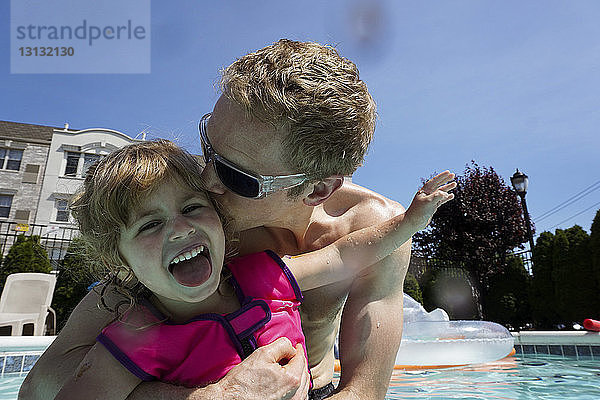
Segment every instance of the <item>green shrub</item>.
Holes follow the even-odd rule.
[[[59,273],[53,300],[52,307],[56,312],[57,316],[57,330],[62,329],[71,313],[75,307],[88,292],[87,287],[96,280],[91,275],[86,258],[84,248],[80,239],[75,238],[69,247],[66,254],[59,267]]]
[[[40,237],[35,235],[31,236],[26,236],[22,234],[17,236],[15,243],[11,247],[8,253],[2,262],[0,269],[0,289],[3,289],[6,279],[10,274],[27,272],[44,273],[51,273],[51,265],[46,250],[40,245]]]
[[[543,330],[552,329],[559,321],[553,276],[553,257],[554,235],[549,232],[542,232],[536,242],[532,256],[532,273],[533,271],[531,298],[530,300],[535,328]]]
[[[422,294],[417,280],[412,274],[408,273],[405,278],[403,289],[404,287],[404,292],[418,302],[423,304],[423,299]]]
[[[574,322],[596,315],[600,312],[600,302],[597,297],[598,289],[598,264],[595,258],[598,244],[597,229],[597,220],[592,225],[592,235],[588,235],[580,226],[576,225],[567,229],[557,229],[554,234],[547,232],[543,232],[538,239],[533,252],[533,288],[531,300],[536,329],[550,329],[560,323],[567,325]]]
[[[590,246],[591,264],[593,271],[592,275],[593,279],[593,284],[598,292],[600,285],[600,210],[598,210],[593,221],[590,232]],[[600,318],[600,300],[597,295],[593,295],[595,299],[596,297],[595,313],[591,314],[596,316],[596,317]]]
[[[516,329],[522,327],[527,323],[531,321],[531,310],[529,299],[531,280],[525,268],[521,259],[513,256],[507,258],[507,268],[502,272],[497,274],[490,278],[490,287],[486,301],[486,319],[506,325],[509,325]]]

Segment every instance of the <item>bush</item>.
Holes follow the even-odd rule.
[[[593,269],[593,284],[598,292],[600,285],[600,210],[598,210],[593,221],[591,228],[590,237],[590,241],[591,265]],[[598,319],[600,319],[600,301],[595,295],[596,299],[596,309],[593,315]]]
[[[411,297],[416,301],[423,304],[423,299],[422,295],[417,279],[411,274],[407,272],[404,283],[404,292]]]
[[[554,235],[549,232],[542,232],[536,242],[532,256],[532,267],[533,277],[532,281],[531,304],[535,328],[544,330],[553,328],[559,321],[556,302],[555,289],[553,277],[553,257]]]
[[[57,317],[57,330],[59,331],[65,324],[74,308],[88,292],[87,288],[95,281],[90,272],[86,258],[84,248],[80,239],[75,238],[69,247],[65,256],[60,265],[56,287],[52,304],[52,308],[56,311]]]
[[[15,243],[11,247],[8,253],[4,259],[0,268],[0,290],[3,289],[6,279],[10,274],[27,272],[42,273],[50,273],[52,269],[46,250],[40,245],[40,237],[35,235],[31,236],[26,236],[22,234],[17,236]]]
[[[554,234],[547,232],[542,233],[535,246],[533,254],[533,288],[531,300],[536,328],[547,329],[559,324],[569,325],[575,321],[580,321],[598,314],[600,306],[597,294],[599,286],[597,280],[598,269],[594,260],[595,255],[594,246],[597,246],[597,237],[588,235],[580,226],[576,225],[565,230],[557,229]],[[592,234],[597,226],[592,223]]]
[[[521,259],[517,257],[508,257],[507,260],[508,267],[505,271],[494,276],[490,280],[490,289],[486,300],[487,318],[492,321],[518,329],[523,326],[531,320],[531,310],[529,299],[531,280],[525,268]]]

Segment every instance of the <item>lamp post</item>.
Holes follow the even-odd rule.
[[[528,176],[521,172],[517,169],[516,171],[510,179],[513,187],[517,193],[520,197],[525,219],[528,237],[530,246],[530,250],[533,252],[534,243],[531,228],[531,224],[529,214],[527,208],[525,197],[527,192],[528,184]]]

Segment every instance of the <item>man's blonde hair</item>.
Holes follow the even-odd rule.
[[[312,180],[320,180],[333,175],[351,175],[361,164],[374,133],[376,116],[376,106],[354,63],[343,57],[332,47],[310,42],[300,42],[282,39],[274,44],[244,56],[223,70],[220,87],[226,97],[243,108],[248,115],[270,124],[276,129],[284,131],[286,136],[282,138],[284,159],[295,172],[304,173]]]

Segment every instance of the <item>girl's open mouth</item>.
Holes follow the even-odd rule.
[[[169,264],[169,271],[177,282],[183,286],[192,287],[199,286],[206,282],[209,279],[212,272],[212,267],[210,259],[210,255],[207,247],[200,244],[199,246],[191,250],[185,252],[175,257]]]

